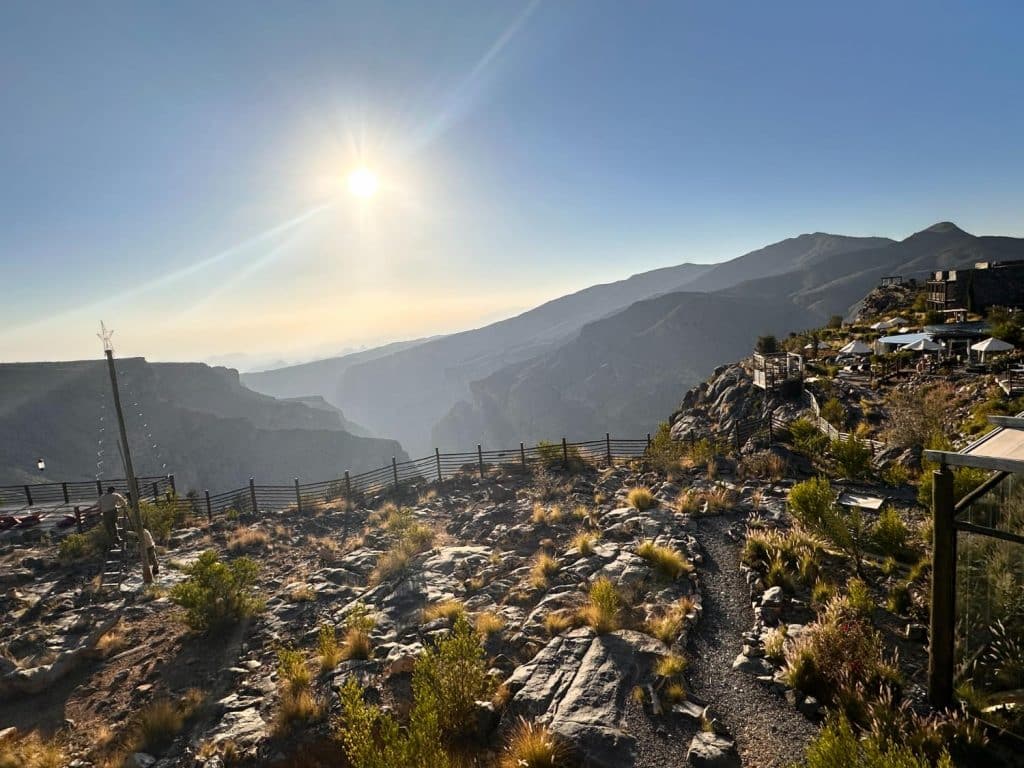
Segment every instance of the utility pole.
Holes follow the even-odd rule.
[[[130,493],[131,515],[132,524],[135,529],[139,546],[144,584],[149,584],[154,582],[148,558],[147,548],[144,541],[139,504],[139,490],[131,456],[120,397],[111,339],[113,334],[112,330],[108,331],[101,321],[101,332],[97,334],[103,343],[111,384],[114,404],[120,433],[122,453]]]

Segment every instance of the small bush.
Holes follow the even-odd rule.
[[[216,552],[209,550],[202,553],[196,563],[186,568],[187,580],[173,586],[170,595],[173,601],[185,608],[187,624],[194,630],[205,631],[254,615],[263,609],[264,603],[255,589],[259,567],[256,562],[246,557],[241,557],[226,563],[220,561]]]
[[[734,502],[734,494],[729,488],[722,486],[717,486],[704,494],[704,497],[708,505],[709,511],[720,511],[730,508]]]
[[[844,429],[847,419],[847,414],[844,405],[835,397],[831,397],[821,406],[820,415],[832,426],[839,430]]]
[[[372,650],[371,641],[368,632],[358,628],[348,628],[345,632],[343,643],[341,650],[341,657],[345,660],[364,660],[369,658]]]
[[[825,538],[853,559],[857,575],[863,579],[862,553],[869,535],[868,525],[860,509],[856,507],[846,507],[836,503],[836,497],[827,478],[817,477],[794,485],[789,494],[789,506],[792,513],[805,529]]]
[[[691,487],[680,492],[676,499],[675,506],[675,510],[680,514],[694,514],[701,508],[702,496]]]
[[[177,505],[176,500],[172,495],[170,501],[164,500],[156,502],[140,501],[139,510],[142,526],[149,531],[157,544],[166,544],[173,529],[180,526],[184,520],[184,510]]]
[[[916,753],[908,747],[868,732],[863,738],[856,734],[849,720],[841,713],[828,720],[815,739],[808,745],[803,763],[804,768],[932,768],[933,763],[924,755]],[[936,763],[936,768],[954,768],[948,753],[943,749]]]
[[[863,479],[871,474],[872,451],[868,444],[858,439],[852,434],[843,439],[832,440],[830,447],[831,455],[843,476],[852,479]]]
[[[521,719],[511,731],[499,762],[499,768],[559,768],[565,765],[567,749],[544,725]]]
[[[890,590],[887,598],[886,605],[887,609],[891,612],[898,615],[906,615],[909,611],[912,605],[911,595],[908,587],[906,583],[901,583],[893,586]]]
[[[68,563],[84,559],[94,554],[93,546],[90,537],[84,534],[72,533],[61,540],[58,549],[58,557],[61,562]]]
[[[416,522],[410,511],[391,507],[384,516],[384,529],[397,538],[389,549],[380,557],[370,577],[371,584],[378,584],[388,579],[403,575],[414,557],[430,548],[436,534],[429,526]]]
[[[908,527],[897,510],[890,505],[883,509],[871,531],[871,538],[883,554],[896,558],[900,557],[904,552],[910,533]]]
[[[311,684],[311,674],[305,656],[301,651],[284,647],[277,649],[278,666],[277,671],[280,684],[289,692],[293,694],[310,689]]]
[[[875,600],[866,584],[862,579],[854,578],[849,581],[847,587],[847,596],[851,607],[856,614],[862,618],[868,619],[872,616],[875,606]]]
[[[642,558],[647,561],[660,577],[670,580],[674,580],[683,575],[693,571],[693,565],[683,554],[672,548],[656,545],[650,540],[641,543],[637,549],[637,554]]]
[[[299,724],[312,722],[318,720],[323,716],[324,708],[320,701],[307,689],[296,693],[287,692],[282,694],[276,717],[275,726],[276,733],[280,736],[287,735]]]
[[[622,601],[617,589],[609,579],[602,577],[592,583],[588,593],[588,604],[581,609],[581,618],[599,634],[611,632],[619,627],[618,616]]]
[[[807,419],[800,418],[795,420],[789,424],[789,430],[794,448],[801,453],[813,460],[819,458],[824,452],[828,444],[828,438],[818,428],[814,423]]]
[[[177,705],[168,700],[157,700],[148,706],[139,713],[135,726],[132,746],[134,751],[160,752],[170,744],[183,727],[187,716]]]
[[[319,630],[317,648],[321,671],[325,672],[334,669],[341,660],[342,656],[341,649],[337,641],[335,626],[331,623],[323,623]]]
[[[817,609],[823,609],[836,594],[836,589],[834,585],[827,581],[819,581],[814,584],[811,593],[811,605]]]
[[[657,501],[649,488],[643,487],[634,487],[627,493],[627,502],[630,506],[639,511],[643,511],[652,508],[657,505]]]
[[[883,482],[887,485],[894,487],[899,487],[909,482],[910,476],[908,469],[901,464],[894,463],[883,469],[880,475]]]

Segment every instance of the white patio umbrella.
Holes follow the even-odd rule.
[[[944,346],[940,343],[926,338],[922,338],[912,343],[902,346],[900,350],[913,351],[940,351]]]
[[[849,355],[867,355],[872,353],[873,351],[871,347],[858,340],[854,340],[842,347],[839,351],[840,354]]]
[[[900,316],[895,316],[897,317],[890,318],[889,322],[893,327],[908,324],[909,320]]]
[[[887,330],[895,326],[892,321],[887,321],[883,320],[875,323],[869,327],[873,330]]]
[[[1012,351],[1015,347],[1012,344],[993,337],[990,337],[971,346],[971,350],[980,352],[982,362],[984,362],[986,353],[995,353]]]
[[[818,341],[816,349],[821,350],[825,350],[830,349],[830,345],[826,342],[822,341]],[[815,345],[813,343],[809,343],[804,345],[803,349],[807,350],[811,350],[815,349]]]

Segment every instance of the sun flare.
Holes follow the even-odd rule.
[[[347,178],[347,186],[350,193],[357,197],[364,198],[369,198],[374,196],[378,189],[379,185],[379,181],[375,173],[364,167],[360,167],[352,171]]]

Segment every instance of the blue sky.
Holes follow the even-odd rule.
[[[0,307],[0,360],[87,358],[100,353],[94,330],[101,318],[116,329],[118,352],[158,359],[216,359],[229,353],[293,360],[350,347],[473,327],[583,286],[674,263],[719,261],[804,231],[903,236],[946,218],[975,233],[1023,235],[1024,105],[1019,96],[1024,67],[1017,40],[1024,18],[1020,3],[617,2],[560,0],[553,2],[9,3],[0,12],[0,253],[5,289]],[[361,165],[380,176],[381,190],[365,202],[346,193],[345,176]]]

